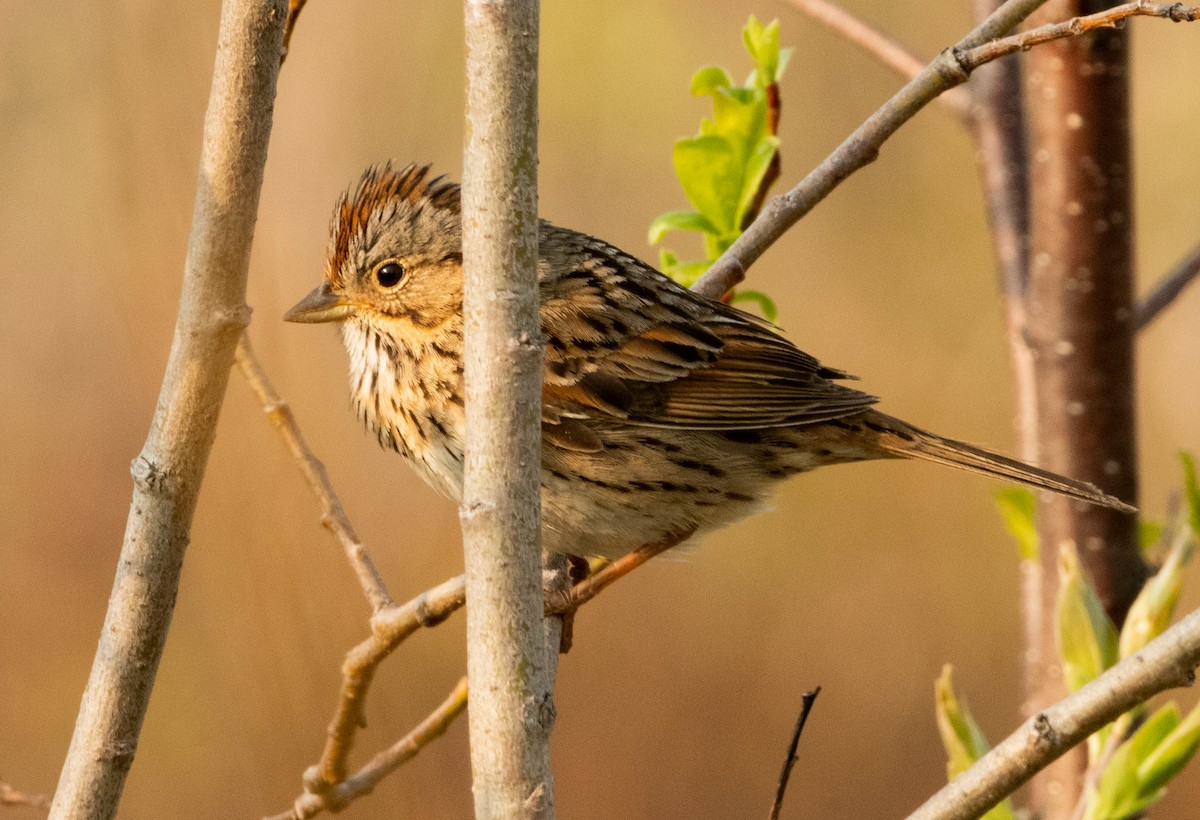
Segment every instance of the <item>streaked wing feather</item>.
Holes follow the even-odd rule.
[[[610,246],[575,233],[550,227],[542,242],[573,244],[575,264],[564,272],[543,266],[543,332],[546,338],[546,368],[543,397],[550,410],[542,416],[580,421],[610,419],[643,426],[712,430],[756,429],[821,422],[861,412],[876,402],[876,398],[833,381],[847,374],[824,366],[779,335],[765,321],[687,291],[643,263]],[[589,447],[592,443],[581,431],[550,431],[547,438]]]

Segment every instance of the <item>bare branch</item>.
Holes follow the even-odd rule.
[[[375,566],[365,545],[360,541],[330,480],[323,464],[311,450],[297,424],[291,408],[277,393],[251,346],[248,338],[244,333],[238,344],[235,360],[239,369],[262,405],[265,414],[280,434],[321,506],[322,512],[321,522],[336,538],[341,545],[375,614],[394,604]]]
[[[366,696],[376,669],[403,641],[420,628],[437,626],[465,603],[465,577],[460,575],[423,593],[403,605],[386,607],[371,619],[372,634],[349,652],[342,665],[343,681],[337,710],[328,728],[327,739],[320,761],[307,770],[304,777],[306,791],[319,795],[327,794],[337,789],[347,777],[348,758],[357,729],[364,725]]]
[[[798,758],[797,750],[803,730],[809,715],[821,690],[819,686],[815,689],[802,695],[802,708],[793,733],[779,780],[776,795],[769,816],[769,820],[778,820],[780,815],[791,773]]]
[[[537,74],[539,10],[538,0],[466,0],[464,7],[466,46],[466,139],[462,188],[465,433],[464,479],[460,515],[463,533],[467,594],[467,669],[474,697],[469,719],[473,788],[477,819],[555,816],[548,744],[554,713],[544,632],[540,537],[542,349],[538,294],[537,141]]]
[[[909,820],[956,820],[979,817],[1026,782],[1036,772],[1110,722],[1157,693],[1173,688],[1193,685],[1195,668],[1200,664],[1200,609],[1191,613],[1136,654],[1125,659],[1068,697],[1027,720],[1020,728],[909,816]]]
[[[1140,331],[1150,324],[1167,307],[1200,275],[1200,243],[1198,243],[1155,285],[1137,305],[1135,312],[1136,327]]]
[[[919,57],[893,38],[830,0],[790,0],[791,4],[879,61],[904,79],[911,80],[924,70],[928,61]],[[960,89],[950,89],[937,99],[959,117],[968,116],[971,101],[968,93]]]
[[[1078,36],[1101,28],[1115,28],[1125,20],[1137,16],[1159,17],[1176,22],[1188,22],[1200,19],[1200,8],[1185,6],[1181,3],[1152,3],[1139,1],[1112,7],[1102,12],[1073,18],[1063,22],[1038,27],[1022,33],[994,41],[960,53],[958,58],[964,70],[969,72],[981,65],[1007,55],[1028,50],[1038,45],[1065,38]]]
[[[378,754],[359,770],[331,790],[318,794],[307,792],[297,799],[291,810],[265,820],[306,820],[326,810],[338,812],[356,799],[371,792],[385,777],[413,758],[425,747],[442,735],[467,706],[467,680],[464,676],[444,702],[407,735],[385,751]]]
[[[309,817],[316,813],[312,808],[327,806],[322,801],[326,795],[343,794],[341,787],[346,781],[357,778],[362,772],[347,778],[347,760],[356,730],[365,723],[365,697],[376,668],[402,642],[419,628],[437,626],[465,603],[465,576],[457,576],[402,605],[387,607],[372,620],[373,635],[351,650],[343,664],[343,684],[337,712],[329,728],[327,743],[320,761],[304,773],[305,792],[295,803],[306,807],[307,814],[299,815],[284,813],[278,818]],[[545,605],[547,615],[569,615],[613,583],[653,557],[685,539],[684,536],[640,549],[613,562],[599,564],[593,573],[574,587],[570,596],[556,595],[554,585],[547,585]],[[546,641],[549,648],[559,645],[554,633],[548,627]],[[364,793],[358,791],[339,806]],[[421,725],[427,725],[437,716],[436,712]]]
[[[245,300],[248,265],[268,142],[286,9],[282,0],[226,0],[223,5],[212,88],[205,122],[199,178],[176,329],[157,408],[145,446],[133,463],[134,490],[126,531],[105,622],[50,816],[99,820],[114,816],[134,753],[171,618],[195,506],[239,338],[250,316]]]

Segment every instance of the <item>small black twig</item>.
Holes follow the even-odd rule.
[[[791,772],[798,758],[797,753],[798,746],[806,721],[821,690],[820,686],[802,695],[802,708],[793,733],[784,764],[782,769],[774,802],[769,816],[770,820],[778,820]]]

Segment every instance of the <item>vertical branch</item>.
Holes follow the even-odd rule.
[[[127,772],[130,767],[171,618],[195,506],[239,338],[250,316],[245,297],[249,257],[267,149],[286,11],[284,0],[227,0],[223,5],[213,82],[204,128],[202,156],[177,324],[157,408],[145,446],[132,465],[134,489],[122,551],[95,659],[50,814],[51,818],[110,818],[115,815]]]
[[[538,13],[537,0],[465,0],[467,112],[463,184],[463,228],[466,424],[464,493],[460,515],[463,529],[466,572],[470,742],[477,818],[552,817],[554,804],[547,743],[554,715],[544,642],[540,555],[540,420],[542,357],[539,313],[536,168]]]
[[[1104,30],[1039,46],[1031,52],[1025,82],[1030,128],[1030,263],[1026,344],[1034,364],[1038,464],[1093,483],[1122,499],[1136,504],[1137,486],[1134,421],[1133,278],[1127,35],[1123,30]],[[1060,543],[1073,542],[1109,615],[1120,625],[1147,572],[1138,551],[1134,516],[1095,506],[1055,499],[1046,499],[1039,510],[1043,612],[1053,613],[1057,592],[1057,558]],[[1082,757],[1078,754],[1034,781],[1034,808],[1048,818],[1068,816],[1082,786]],[[1051,661],[1056,655],[1054,624],[1047,617],[1042,630],[1043,673],[1030,707],[1039,710],[1062,697],[1061,673]],[[1092,0],[1051,0],[1041,12],[1048,21],[1094,12],[1110,5]]]
[[[1014,377],[1015,421],[1020,458],[1034,464],[1038,460],[1036,396],[1033,353],[1025,338],[1028,331],[1029,244],[1029,195],[1025,113],[1021,91],[1021,62],[1015,54],[979,68],[971,78],[972,105],[968,122],[976,147],[977,161],[997,269],[1000,290],[1004,298],[1007,339]],[[1042,641],[1047,622],[1043,604],[1043,571],[1037,558],[1021,560],[1021,610],[1024,636],[1023,671],[1024,715],[1033,714],[1034,693],[1038,691],[1045,664],[1056,656],[1044,657]],[[1001,0],[972,0],[974,16],[979,21],[993,13]]]

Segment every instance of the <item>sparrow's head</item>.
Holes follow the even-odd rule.
[[[429,179],[429,166],[410,165],[397,172],[388,164],[369,167],[356,186],[342,195],[333,213],[324,282],[284,315],[287,322],[335,322],[356,318],[376,324],[394,319],[420,328],[434,328],[461,312],[462,291],[461,219],[459,186],[440,177]]]

